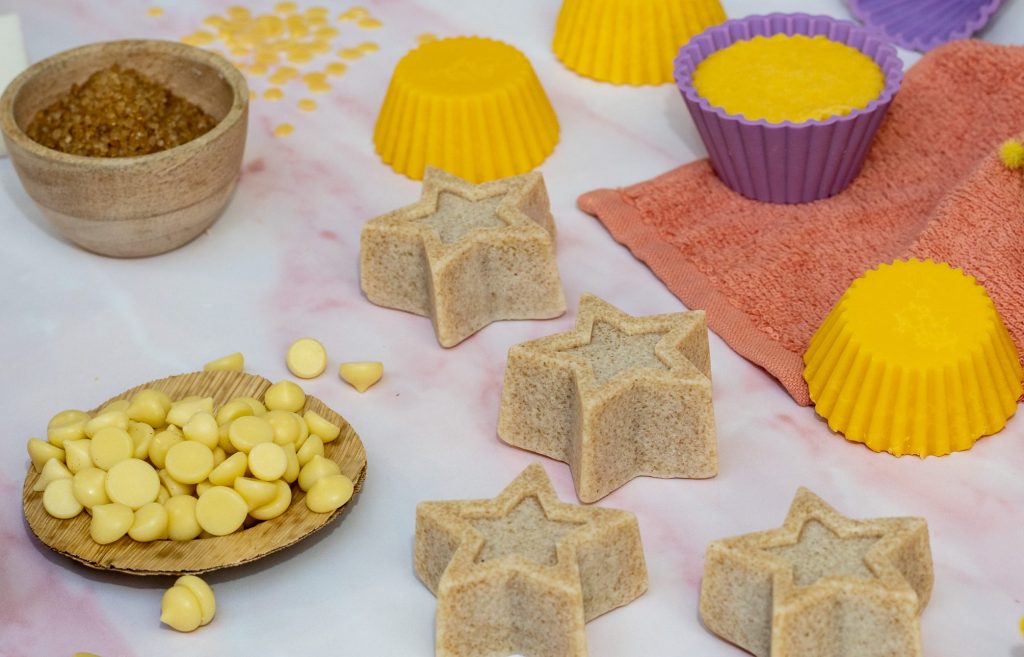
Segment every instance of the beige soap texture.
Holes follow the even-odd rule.
[[[647,589],[647,575],[637,521],[632,513],[614,509],[578,506],[559,501],[542,467],[533,463],[494,499],[419,503],[417,509],[414,565],[417,575],[438,598],[436,625],[436,657],[473,657],[520,654],[532,657],[585,657],[587,653],[584,626],[587,621],[635,599]]]
[[[637,476],[707,478],[717,474],[717,442],[712,402],[711,373],[706,321],[703,310],[633,318],[593,295],[583,295],[576,324],[572,330],[514,346],[509,351],[497,433],[506,443],[569,463],[580,501],[597,501]]]
[[[861,657],[920,657],[922,653],[918,617],[930,598],[933,582],[933,568],[926,520],[919,518],[882,518],[858,521],[842,516],[810,491],[801,487],[781,528],[716,541],[707,548],[699,611],[707,629],[759,657],[833,657],[840,654]]]
[[[536,172],[476,185],[434,168],[427,167],[420,201],[367,222],[362,233],[360,260],[362,289],[371,303],[431,317],[439,343],[445,347],[454,346],[493,321],[519,319],[545,319],[559,316],[565,312],[565,301],[555,259],[555,226],[542,176]]]

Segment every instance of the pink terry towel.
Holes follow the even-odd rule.
[[[957,41],[930,52],[908,72],[857,181],[836,197],[805,205],[772,205],[749,200],[729,190],[719,181],[706,160],[688,164],[649,181],[618,190],[596,190],[579,197],[579,208],[598,217],[616,240],[629,247],[688,307],[706,309],[710,326],[740,354],[773,374],[800,405],[810,404],[801,358],[813,333],[852,280],[878,264],[910,256],[948,262],[975,276],[987,288],[1022,353],[1024,345],[1024,174],[1005,169],[995,153],[1002,142],[1024,129],[1024,47],[999,46],[977,41]]]

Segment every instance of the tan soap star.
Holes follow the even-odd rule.
[[[647,575],[637,521],[632,513],[615,509],[581,507],[559,501],[542,467],[533,463],[494,499],[419,503],[417,510],[414,568],[418,576],[437,597],[436,657],[472,657],[519,654],[535,657],[586,657],[584,626],[587,621],[635,599],[647,589]]]
[[[717,474],[717,445],[713,411],[707,327],[704,311],[697,311],[633,318],[593,295],[582,296],[575,329],[511,347],[509,353],[497,432],[506,443],[566,462],[570,466],[580,501],[596,501],[637,476],[707,478]]]
[[[809,490],[799,489],[782,528],[715,541],[707,550],[700,602],[701,619],[709,630],[759,657],[833,657],[840,654],[861,657],[918,657],[922,654],[918,617],[931,596],[933,571],[926,520],[919,518],[882,518],[858,521],[842,516]]]
[[[360,260],[362,289],[372,303],[431,317],[441,346],[452,347],[493,321],[512,319],[545,319],[559,316],[565,312],[565,301],[555,260],[555,226],[542,176],[536,172],[476,185],[429,166],[424,177],[421,198],[418,202],[367,222],[362,233]]]

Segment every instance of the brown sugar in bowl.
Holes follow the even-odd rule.
[[[91,252],[118,257],[137,257],[159,254],[182,246],[203,232],[223,211],[237,182],[245,144],[248,114],[248,89],[244,76],[222,56],[188,45],[160,40],[126,40],[94,44],[72,49],[38,62],[13,79],[0,99],[0,126],[9,154],[24,188],[42,212],[63,236]],[[134,157],[91,157],[65,153],[42,146],[24,132],[38,111],[49,106],[75,84],[82,84],[92,73],[115,64],[135,70],[204,110],[219,121],[211,130],[188,142],[160,152]]]

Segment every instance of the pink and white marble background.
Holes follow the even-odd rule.
[[[414,576],[411,564],[415,504],[422,500],[495,496],[525,465],[540,459],[563,499],[575,499],[566,466],[504,445],[494,433],[507,347],[571,326],[579,293],[591,291],[636,315],[683,310],[679,301],[596,222],[576,209],[575,197],[591,188],[636,182],[702,156],[702,145],[673,87],[623,88],[586,81],[559,65],[549,47],[558,4],[553,0],[489,1],[393,0],[367,4],[385,25],[374,32],[343,33],[342,41],[376,40],[382,50],[354,63],[314,114],[299,114],[293,102],[254,101],[243,176],[233,203],[208,233],[176,252],[144,260],[114,260],[85,253],[54,236],[21,188],[9,160],[0,160],[0,393],[3,433],[0,457],[0,656],[67,657],[81,649],[108,656],[325,654],[400,657],[432,654],[435,599]],[[215,622],[191,635],[178,634],[158,623],[160,596],[171,580],[98,573],[55,555],[31,538],[21,515],[20,492],[26,466],[25,440],[41,434],[51,413],[66,407],[89,408],[136,383],[197,368],[207,360],[240,349],[249,370],[276,380],[287,376],[282,354],[291,340],[304,334],[319,337],[330,351],[331,369],[306,388],[343,413],[363,437],[370,469],[364,492],[343,522],[292,549],[251,565],[210,575],[219,603]],[[696,615],[703,552],[710,540],[780,525],[796,487],[805,484],[851,516],[918,515],[928,518],[936,567],[935,596],[922,618],[925,653],[931,657],[1024,657],[1017,621],[1024,612],[1024,421],[1018,419],[968,453],[924,461],[876,454],[832,434],[810,408],[798,408],[774,381],[714,337],[711,341],[721,472],[709,481],[637,479],[599,504],[633,510],[639,517],[650,573],[650,589],[641,599],[588,624],[592,657],[723,657],[744,654],[704,630]],[[542,167],[559,227],[558,258],[571,311],[559,320],[494,324],[451,351],[439,348],[427,319],[370,305],[360,294],[357,279],[358,236],[364,220],[417,199],[419,186],[381,165],[370,142],[372,127],[393,66],[422,31],[444,36],[479,34],[507,40],[529,55],[561,119],[562,141]],[[229,2],[162,2],[166,15],[152,19],[138,0],[77,1],[1,0],[0,11],[20,13],[31,61],[86,42],[131,37],[180,38]],[[850,15],[840,0],[726,0],[730,16],[770,10]],[[379,359],[387,365],[384,381],[362,396],[334,375],[339,360]],[[1024,2],[1010,1],[982,37],[1005,44],[1024,42]],[[274,138],[271,127],[287,119],[298,128],[289,138]],[[267,11],[273,0],[248,1]]]

